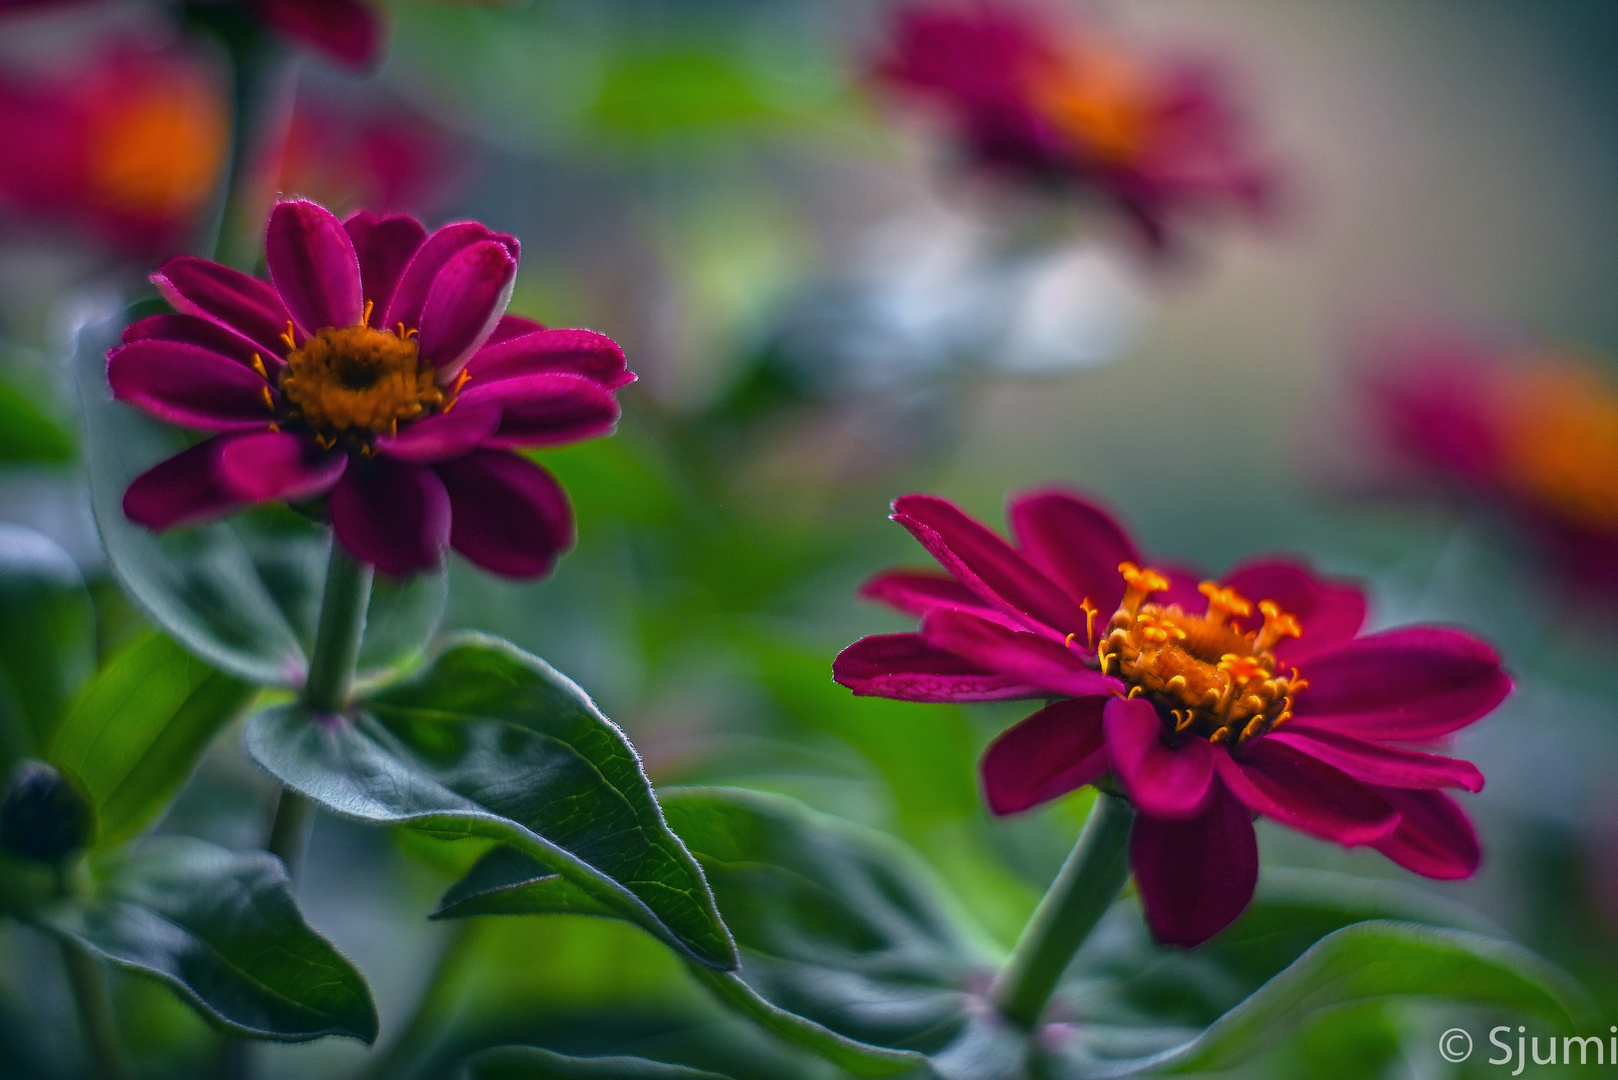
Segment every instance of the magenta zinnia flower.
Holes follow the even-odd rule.
[[[169,423],[219,433],[140,475],[125,492],[124,512],[132,520],[156,531],[268,502],[311,503],[322,498],[337,540],[355,557],[397,577],[435,567],[449,545],[480,567],[511,577],[543,576],[575,539],[572,512],[564,491],[549,473],[513,450],[569,443],[610,433],[620,413],[613,392],[634,379],[613,340],[586,330],[549,329],[503,313],[517,270],[518,241],[472,221],[446,225],[430,236],[415,218],[357,213],[343,223],[312,201],[283,201],[270,214],[266,252],[271,284],[192,256],[170,259],[152,279],[179,314],[151,316],[130,326],[109,356],[108,375],[114,395]]]
[[[1360,637],[1365,599],[1353,585],[1320,579],[1296,562],[1270,560],[1245,563],[1216,583],[1176,569],[1146,569],[1132,540],[1104,510],[1067,492],[1046,489],[1014,497],[1008,506],[1015,547],[943,499],[911,494],[894,502],[894,515],[950,573],[889,570],[864,585],[862,594],[921,618],[920,632],[866,637],[844,649],[834,664],[835,679],[857,693],[925,703],[1047,698],[1048,704],[995,739],[980,764],[984,792],[994,814],[1018,813],[1089,783],[1122,791],[1138,809],[1129,854],[1148,922],[1159,942],[1197,946],[1233,921],[1251,900],[1258,869],[1253,814],[1348,847],[1370,845],[1408,869],[1432,878],[1466,878],[1479,866],[1478,840],[1466,816],[1442,788],[1482,789],[1483,778],[1471,764],[1411,747],[1440,739],[1489,713],[1511,689],[1495,653],[1483,642],[1453,629],[1413,626]]]

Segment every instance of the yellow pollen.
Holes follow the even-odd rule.
[[[262,378],[268,381],[269,377],[267,370],[259,353],[256,352],[252,354],[251,365],[254,371]]]
[[[1208,599],[1206,618],[1210,621],[1219,622],[1231,615],[1245,617],[1251,614],[1252,607],[1250,603],[1233,589],[1219,586],[1217,582],[1205,581],[1198,584],[1198,591]]]
[[[316,432],[317,438],[328,448],[345,435],[364,437],[379,433],[396,433],[398,424],[438,410],[444,405],[444,392],[437,386],[431,365],[420,363],[416,341],[361,324],[349,327],[323,329],[289,354],[280,385],[291,415]]]
[[[296,344],[293,323],[289,320],[286,325],[285,329],[281,335],[281,339],[286,345],[289,350],[296,349]]]
[[[363,312],[360,320],[361,324],[369,324],[374,308],[374,302],[369,299],[365,299],[363,306]]]

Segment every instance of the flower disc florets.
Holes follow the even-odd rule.
[[[364,325],[323,329],[289,354],[279,387],[289,406],[288,420],[309,427],[328,445],[345,436],[363,437],[377,433],[397,434],[398,425],[442,409],[446,400],[444,391],[436,383],[434,366],[421,361],[414,334],[375,329]]]

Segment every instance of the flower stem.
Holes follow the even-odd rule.
[[[83,1036],[88,1045],[98,1080],[129,1080],[131,1075],[119,1042],[112,1005],[101,965],[82,946],[60,938],[58,943],[75,1002]],[[65,897],[71,893],[70,872],[66,866],[57,866],[57,892]]]
[[[386,1048],[370,1059],[354,1080],[379,1080],[384,1077],[407,1078],[414,1075],[427,1065],[431,1053],[438,1045],[455,1013],[465,982],[463,969],[474,951],[477,935],[477,919],[458,920],[445,941],[415,1009]]]
[[[1122,888],[1128,877],[1127,844],[1134,818],[1133,806],[1121,797],[1099,792],[1089,817],[1073,849],[1020,936],[1010,958],[990,989],[990,996],[1003,1015],[1026,1030],[1034,1028],[1068,965]]]

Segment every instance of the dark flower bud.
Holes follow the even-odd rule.
[[[95,828],[93,808],[88,797],[72,779],[43,762],[29,761],[18,768],[0,806],[0,844],[16,854],[48,862],[57,862],[71,852],[85,846],[93,839]]]

